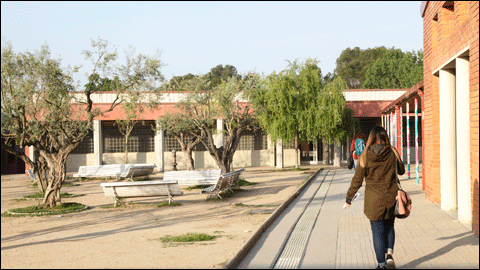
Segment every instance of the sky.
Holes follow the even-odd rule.
[[[423,26],[420,11],[421,1],[411,1],[359,2],[355,1],[337,2],[296,2],[156,2],[81,2],[1,1],[1,29],[2,47],[5,41],[10,41],[15,52],[35,51],[45,44],[49,46],[52,56],[62,58],[62,67],[84,65],[73,77],[82,86],[88,81],[85,73],[92,72],[93,65],[80,52],[91,49],[91,40],[101,38],[116,46],[119,56],[118,63],[123,64],[124,52],[130,44],[139,53],[153,55],[160,49],[163,66],[160,70],[166,79],[187,74],[204,74],[217,65],[234,65],[241,74],[253,71],[267,75],[274,71],[279,72],[288,66],[287,60],[317,58],[323,75],[334,71],[336,60],[344,49],[358,47],[365,49],[381,46],[398,48],[404,51],[419,50],[423,48]]]

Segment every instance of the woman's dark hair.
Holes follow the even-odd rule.
[[[376,143],[377,141],[382,144],[387,144],[385,145],[390,146],[389,136],[384,128],[380,126],[375,126],[370,132],[365,147],[365,149],[362,154],[360,158],[360,164],[364,167],[365,167],[366,161],[366,151],[368,147]]]

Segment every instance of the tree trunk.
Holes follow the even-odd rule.
[[[324,141],[323,144],[323,164],[328,165],[329,163],[330,158],[329,157],[329,144]]]
[[[194,161],[192,157],[192,152],[193,148],[191,148],[187,147],[183,152],[184,152],[184,156],[186,165],[187,166],[187,170],[195,170],[194,163]]]
[[[57,206],[57,202],[61,202],[60,194],[60,190],[66,176],[66,156],[59,154],[49,156],[51,157],[46,157],[47,162],[49,166],[49,179],[47,187],[45,193],[43,201],[43,206],[51,208]]]
[[[39,155],[37,155],[37,160],[34,167],[36,177],[37,181],[37,187],[39,191],[40,192],[44,194],[48,184],[47,174],[49,173],[48,166],[48,165],[43,157]]]
[[[295,168],[299,168],[299,156],[298,151],[299,153],[298,142],[298,132],[297,130],[295,137]]]
[[[224,174],[230,172],[230,166],[231,162],[227,160],[227,158],[226,158],[224,159],[223,159],[219,161],[217,161],[217,164],[221,170],[221,174]]]
[[[128,134],[126,137],[125,135],[125,164],[128,164],[128,136],[129,138]]]

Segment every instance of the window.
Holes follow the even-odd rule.
[[[94,153],[94,147],[93,134],[90,130],[83,140],[79,145],[77,148],[72,151],[72,154],[81,154]]]
[[[151,127],[152,124],[148,124],[143,126],[135,126],[130,134],[127,144],[128,152],[154,152],[154,131]],[[103,153],[115,153],[124,152],[124,147],[125,137],[121,133],[117,126],[107,126],[102,129],[103,137]]]
[[[167,133],[169,132],[165,131],[164,136],[165,152],[171,152],[174,148],[175,150],[176,151],[183,151],[180,144],[174,136]],[[198,143],[193,149],[193,151],[207,151],[206,147],[204,146],[202,142]],[[187,136],[184,140],[186,143],[191,138]]]
[[[250,131],[245,131],[243,132],[238,145],[237,150],[262,150],[267,149],[267,135],[266,135],[260,130],[256,131],[252,131],[248,130]]]

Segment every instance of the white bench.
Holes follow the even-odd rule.
[[[114,199],[114,207],[116,207],[118,197],[141,197],[164,196],[168,196],[169,205],[173,199],[173,196],[183,195],[183,191],[181,191],[177,181],[171,181],[155,180],[153,181],[122,182],[103,183],[102,182],[100,186],[102,187],[106,197]]]
[[[220,169],[212,169],[210,170],[204,170],[168,171],[164,172],[163,181],[178,181],[179,185],[215,185],[222,174]]]
[[[118,180],[120,178],[125,178],[132,180],[133,177],[146,176],[152,174],[154,169],[157,166],[154,164],[112,164],[110,165],[104,165],[84,166],[80,166],[77,174],[74,174],[73,177],[103,177],[107,178],[110,177],[114,177]],[[129,168],[133,168],[132,172]]]
[[[28,169],[24,171],[27,172],[29,177],[32,179],[33,183],[33,184],[37,183],[36,175],[30,170],[29,171]],[[46,179],[48,179],[48,174],[45,175]]]
[[[233,192],[233,190],[231,189],[238,187],[239,183],[239,177],[242,172],[246,170],[242,168],[243,169],[235,170],[237,171],[227,173],[220,176],[216,184],[202,190],[201,193],[212,193],[206,198],[207,200],[213,195],[218,197],[221,199],[220,193],[223,191],[229,191]]]
[[[24,171],[27,172],[29,177],[31,178],[34,184],[37,182],[36,177],[36,175],[31,171],[27,169],[27,170]]]

